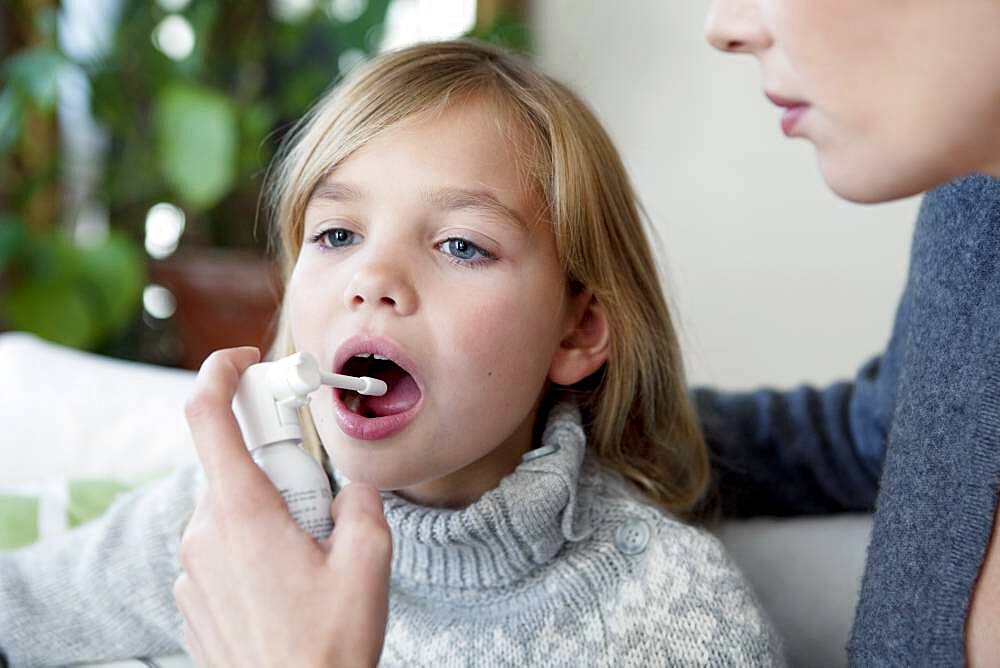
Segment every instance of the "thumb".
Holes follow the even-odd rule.
[[[390,535],[387,523],[385,521],[383,503],[381,494],[375,487],[368,484],[355,482],[349,484],[337,492],[330,505],[330,513],[334,526],[334,531],[320,542],[329,552],[336,540],[336,529],[338,525],[348,527],[340,534],[356,532],[359,528],[357,524],[368,524],[367,529],[376,533],[384,533]]]
[[[331,517],[335,528],[329,538],[330,558],[335,564],[347,561],[366,561],[377,571],[380,565],[387,567],[392,554],[392,539],[388,524],[385,519],[381,494],[373,486],[361,483],[351,483],[341,490],[334,499],[331,505]]]
[[[358,482],[352,482],[339,491],[331,503],[331,515],[335,523],[339,517],[351,520],[365,516],[384,522],[384,511],[381,493],[372,485]]]

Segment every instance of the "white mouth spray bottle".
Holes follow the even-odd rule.
[[[300,447],[303,435],[297,409],[309,403],[309,395],[323,385],[353,390],[362,394],[380,396],[388,390],[384,381],[368,377],[355,377],[322,372],[312,354],[300,352],[275,361],[253,364],[243,373],[233,403],[233,407],[247,446],[253,459],[269,478],[281,494],[293,518],[302,529],[318,540],[328,537],[333,527],[330,512],[332,493],[328,478],[322,466]]]

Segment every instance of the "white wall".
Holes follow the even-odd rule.
[[[918,199],[885,205],[863,206],[843,202],[827,191],[816,168],[813,148],[802,140],[789,141],[779,130],[779,111],[763,97],[759,68],[754,58],[726,56],[712,50],[702,38],[702,24],[708,0],[537,0],[531,3],[538,61],[546,71],[574,87],[592,105],[615,141],[662,239],[669,295],[679,310],[691,381],[735,388],[765,384],[787,386],[800,382],[822,383],[852,375],[860,363],[885,345],[904,278]]]

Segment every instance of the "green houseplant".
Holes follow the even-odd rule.
[[[30,330],[54,341],[119,356],[195,368],[210,349],[243,343],[266,345],[278,295],[274,268],[266,257],[266,236],[258,216],[263,173],[284,133],[325,89],[353,64],[377,52],[392,0],[343,0],[247,3],[230,0],[121,0],[102,47],[82,57],[64,46],[56,33],[58,4],[51,0],[15,0],[0,9],[1,24],[31,26],[26,35],[0,31],[0,329]],[[90,112],[106,137],[95,163],[98,175],[86,196],[106,217],[109,233],[86,241],[78,234],[79,202],[68,208],[55,115],[61,73],[70,70],[87,83]],[[525,50],[529,39],[512,3],[483,1],[473,35]],[[183,241],[175,251],[150,258],[142,249],[152,209],[165,202],[183,218]],[[176,298],[176,313],[166,321],[141,310],[142,290],[150,281],[165,285]]]
[[[75,243],[57,226],[59,157],[55,123],[58,77],[70,64],[55,44],[55,8],[38,2],[31,13],[26,3],[9,3],[3,10],[4,39],[0,43],[8,54],[0,64],[0,214],[0,322],[4,327],[31,331],[58,343],[89,349],[126,328],[138,310],[138,298],[145,280],[145,264],[138,246],[120,231],[83,243]]]

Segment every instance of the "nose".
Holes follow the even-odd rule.
[[[355,311],[365,308],[380,310],[388,308],[394,310],[397,316],[407,316],[413,314],[417,307],[417,294],[411,283],[404,276],[398,265],[382,261],[369,263],[359,268],[347,286],[344,294],[345,304],[348,310]]]
[[[732,53],[756,53],[765,49],[771,44],[771,38],[764,24],[758,4],[758,0],[713,0],[705,22],[705,35],[708,42],[721,51]]]

